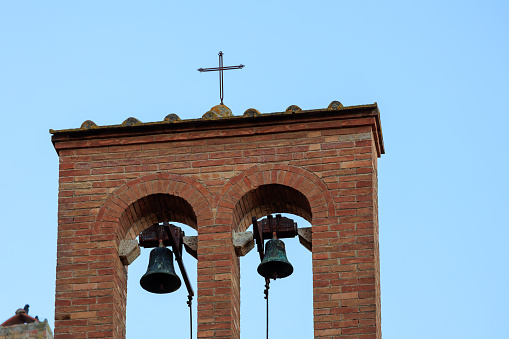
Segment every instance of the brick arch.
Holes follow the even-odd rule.
[[[334,216],[335,212],[332,197],[326,185],[318,176],[304,169],[288,165],[269,164],[265,165],[257,165],[247,169],[234,177],[224,185],[218,198],[216,224],[231,224],[232,228],[243,232],[251,223],[252,216],[259,217],[272,212],[283,212],[295,214],[304,218],[312,224],[312,219]],[[277,202],[278,197],[285,201]]]
[[[300,216],[311,223],[312,219],[311,207],[307,198],[300,192],[292,187],[279,184],[264,184],[244,194],[240,200],[235,205],[233,212],[233,219],[232,224],[238,230],[245,230],[252,222],[252,217],[260,218],[272,213],[289,213]]]
[[[149,175],[127,182],[113,191],[100,209],[95,222],[94,228],[98,234],[116,234],[116,239],[133,239],[144,229],[154,223],[165,219],[184,223],[196,229],[198,228],[200,221],[213,219],[211,207],[212,196],[208,189],[195,179],[180,175],[165,173],[158,173]]]
[[[193,208],[186,200],[176,195],[156,193],[142,197],[134,202],[125,210],[121,214],[119,219],[120,229],[129,230],[125,239],[133,239],[145,229],[156,223],[167,221],[179,222],[190,226],[197,230],[197,218]]]

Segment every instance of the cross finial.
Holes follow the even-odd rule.
[[[201,72],[219,71],[220,91],[220,100],[221,100],[220,104],[223,105],[224,91],[223,74],[223,70],[241,69],[246,66],[241,64],[237,66],[228,66],[224,67],[223,64],[223,52],[221,51],[218,53],[219,57],[219,67],[207,68],[199,68],[198,71]]]

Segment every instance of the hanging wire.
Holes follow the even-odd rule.
[[[189,306],[190,316],[190,339],[192,339],[192,295],[189,294],[188,297],[187,305]]]
[[[266,281],[265,288],[264,292],[265,296],[264,298],[267,300],[266,303],[266,338],[268,339],[269,337],[269,298],[268,300],[269,292],[269,286],[270,280],[266,278],[265,281]]]

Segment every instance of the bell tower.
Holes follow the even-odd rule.
[[[195,292],[198,309],[198,338],[240,338],[240,287],[239,258],[245,248],[238,244],[238,236],[256,220],[275,212],[296,214],[311,222],[311,229],[295,231],[312,252],[313,284],[314,338],[381,339],[380,268],[378,242],[377,160],[384,152],[378,104],[345,107],[335,100],[326,108],[304,110],[294,104],[282,112],[262,114],[252,107],[237,117],[224,105],[215,106],[198,119],[182,120],[172,113],[161,121],[144,123],[132,117],[118,125],[100,126],[91,121],[85,121],[79,129],[51,130],[53,143],[59,157],[58,229],[55,325],[55,338],[125,338],[127,282],[127,267],[139,253],[137,237],[155,224],[174,222],[185,223],[198,231],[197,239],[182,240],[196,256],[198,281]],[[168,290],[176,286],[178,277],[171,280]],[[148,288],[165,289],[148,283]]]

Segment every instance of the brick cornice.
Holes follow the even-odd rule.
[[[288,132],[322,130],[335,128],[371,126],[377,150],[378,156],[385,153],[378,106],[376,104],[346,107],[338,110],[322,109],[302,111],[297,113],[270,113],[252,117],[237,116],[214,120],[205,120],[201,119],[185,120],[178,123],[167,123],[161,122],[140,124],[132,126],[124,126],[120,125],[99,127],[95,129],[76,129],[56,131],[50,130],[53,134],[52,139],[56,151],[87,148],[117,146],[175,141],[197,140],[201,139],[234,137]]]

